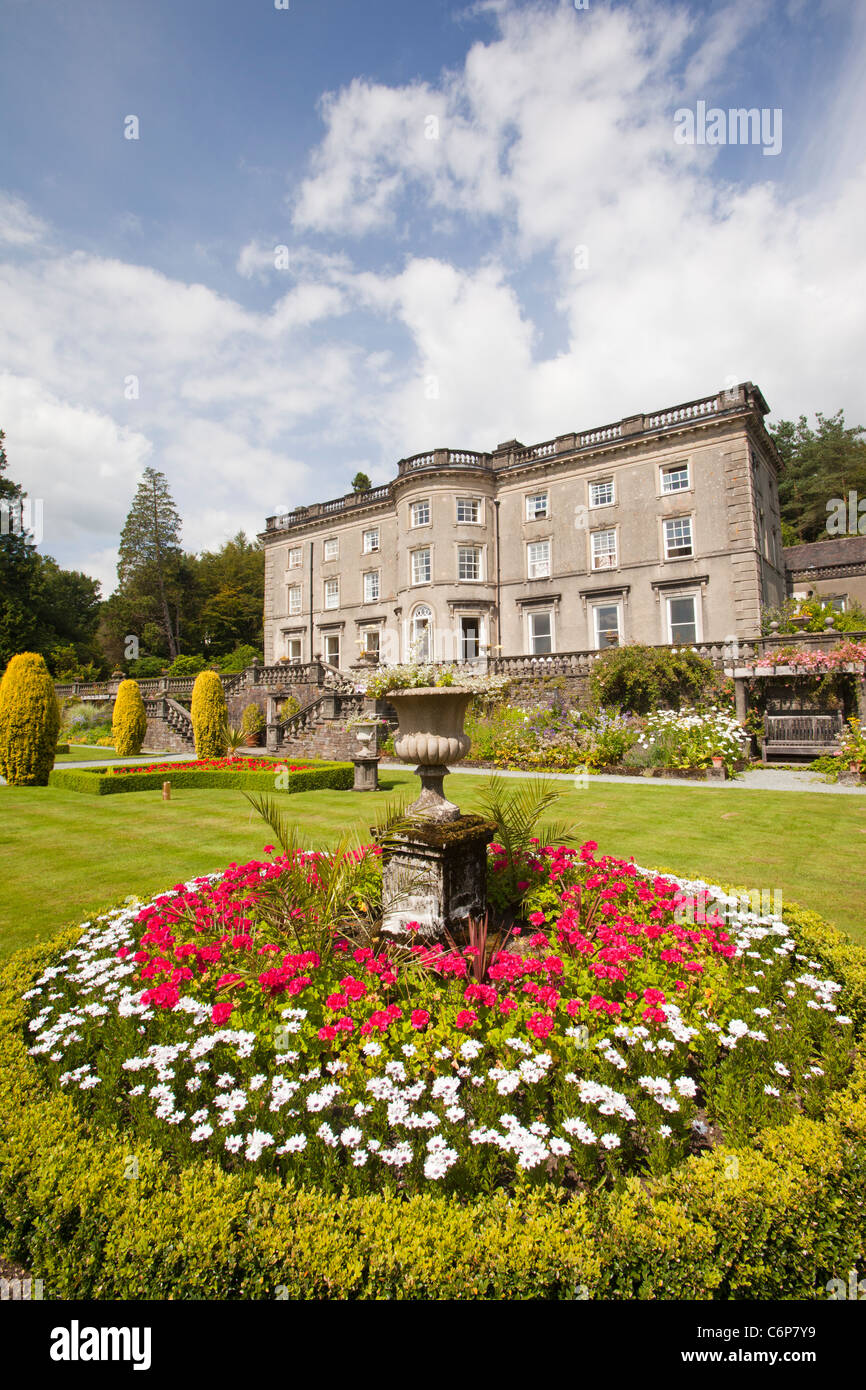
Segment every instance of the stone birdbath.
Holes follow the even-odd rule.
[[[401,761],[417,764],[415,770],[421,781],[421,794],[406,810],[407,827],[394,832],[383,846],[383,931],[398,938],[416,934],[429,941],[448,933],[459,941],[465,938],[468,919],[482,916],[486,909],[486,848],[494,836],[494,826],[479,816],[466,815],[444,796],[443,781],[450,764],[464,759],[471,742],[462,725],[474,692],[465,686],[402,688],[386,694],[398,715],[399,727],[394,737],[394,749]]]

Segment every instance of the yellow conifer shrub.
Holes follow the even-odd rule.
[[[203,671],[196,678],[192,694],[191,713],[197,758],[221,758],[226,755],[228,743],[228,714],[221,680],[218,674],[212,671]]]
[[[53,682],[42,656],[34,653],[23,653],[12,657],[0,682],[0,773],[10,785],[32,786],[47,785],[54,762],[60,723],[60,709]]]
[[[135,756],[140,753],[147,730],[147,718],[138,683],[131,678],[120,683],[115,701],[112,720],[113,747],[119,756]]]

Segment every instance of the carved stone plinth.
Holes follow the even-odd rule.
[[[463,815],[446,823],[417,819],[407,828],[388,837],[383,849],[383,931],[398,938],[429,942],[442,937],[447,929],[458,941],[464,936],[468,917],[482,917],[486,909],[486,877],[487,847],[496,833],[493,824],[477,816]],[[421,923],[418,932],[408,932],[405,924],[410,921]]]
[[[354,765],[354,779],[353,790],[358,791],[378,790],[378,767],[380,759],[377,755],[367,756],[358,756],[353,759]]]

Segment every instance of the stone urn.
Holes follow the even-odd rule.
[[[369,753],[371,743],[374,743],[377,727],[377,721],[372,720],[360,722],[353,725],[353,730],[356,738],[361,746],[362,752]]]
[[[397,714],[400,727],[394,737],[395,754],[403,761],[417,764],[415,770],[422,783],[421,796],[407,808],[407,816],[443,822],[459,819],[460,809],[444,797],[443,780],[448,771],[448,765],[464,759],[470,748],[470,740],[463,727],[466,712],[474,693],[463,686],[403,688],[387,695]]]

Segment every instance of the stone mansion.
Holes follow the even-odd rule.
[[[749,381],[709,397],[529,446],[511,438],[488,453],[442,447],[399,461],[396,478],[386,485],[267,518],[265,533],[265,661],[322,659],[346,670],[364,657],[390,663],[414,659],[439,661],[583,651],[626,642],[690,644],[757,635],[761,605],[781,603],[786,586],[777,483],[781,460],[763,422],[769,409],[759,389]]]

